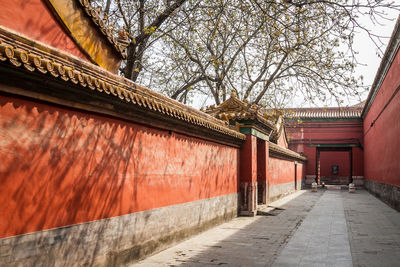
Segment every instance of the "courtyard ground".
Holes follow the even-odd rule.
[[[400,266],[400,213],[391,208],[364,190],[358,190],[353,195],[346,190],[328,189],[314,193],[307,190],[302,190],[263,207],[263,211],[257,217],[240,217],[211,229],[137,263],[132,266],[285,266]]]

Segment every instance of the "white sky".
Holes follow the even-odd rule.
[[[383,54],[379,53],[376,47],[365,32],[361,32],[356,35],[354,46],[359,53],[357,56],[358,62],[366,65],[359,64],[356,69],[356,75],[364,75],[364,84],[371,87],[380,64]],[[388,37],[383,40],[385,44],[382,48],[383,53],[384,53],[395,25],[399,12],[397,11],[388,12],[388,18],[391,18],[391,21],[383,21],[384,25],[373,25],[368,18],[361,19],[361,23],[367,26],[367,28],[370,28],[373,33]],[[367,92],[362,99],[365,100],[368,94]],[[351,104],[356,104],[354,103],[348,103]]]
[[[393,10],[385,10],[386,15],[385,17],[389,20],[380,18],[379,20],[380,24],[373,23],[368,16],[360,17],[358,21],[361,25],[370,30],[371,33],[374,34],[387,37],[381,39],[384,44],[381,47],[381,53],[380,51],[364,30],[358,29],[355,35],[353,47],[358,53],[356,57],[359,64],[355,67],[355,77],[363,76],[364,80],[364,85],[370,89],[378,69],[384,52],[389,41],[396,22],[399,15],[399,11]],[[302,96],[295,96],[289,105],[291,107],[337,106],[337,104],[334,100],[332,103],[324,103],[320,101],[316,101],[316,104],[305,102]],[[341,99],[345,102],[340,106],[349,106],[354,105],[360,102],[358,98],[355,97],[351,99]],[[364,101],[368,97],[369,90],[362,95],[361,96],[361,101]]]

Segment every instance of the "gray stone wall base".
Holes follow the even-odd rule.
[[[181,204],[131,214],[95,221],[43,231],[7,238],[0,239],[0,266],[123,266],[156,252],[176,242],[237,216],[238,208],[238,193],[228,195]]]
[[[395,209],[399,211],[400,211],[400,187],[393,185],[382,183],[367,179],[365,179],[364,182],[364,187],[370,192]]]
[[[355,185],[356,186],[364,186],[364,182],[365,180],[364,176],[353,176],[353,182]]]
[[[357,186],[363,186],[364,184],[364,176],[353,176],[353,183]],[[315,182],[316,175],[306,175],[305,184],[305,186],[310,188],[312,183]],[[342,177],[340,178],[341,184],[348,184],[348,177]],[[321,181],[323,181],[326,183],[325,179],[328,179],[324,177],[321,177]]]
[[[287,183],[270,186],[269,189],[269,197],[268,202],[272,202],[277,200],[296,191],[294,182],[291,182]],[[298,181],[298,185],[300,184],[301,186],[301,181]]]
[[[316,175],[306,175],[305,184],[310,187],[312,186],[310,185],[314,182],[315,182]]]
[[[252,211],[245,210],[241,210],[239,213],[240,216],[244,216],[253,217],[257,215],[257,211],[256,210]]]
[[[256,213],[258,200],[257,201],[258,193],[258,189],[257,182],[244,182],[240,184],[240,213],[241,215],[250,216]]]

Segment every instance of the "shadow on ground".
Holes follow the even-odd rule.
[[[254,217],[240,217],[212,229],[151,257],[135,265],[136,266],[237,266],[270,266],[274,260],[321,196],[323,195],[323,190],[316,193],[304,190],[270,204],[283,209],[270,209],[262,215]]]
[[[320,222],[332,220],[328,216],[335,216],[341,213],[345,233],[337,232],[341,225],[327,225],[326,230],[323,225],[310,231],[320,232],[322,238],[324,231],[330,229],[331,235],[346,236],[345,241],[335,240],[339,242],[349,242],[351,253],[350,266],[399,266],[400,258],[400,213],[390,207],[364,190],[357,190],[355,194],[350,194],[347,190],[327,189],[330,193],[325,195],[326,190],[320,190],[316,193],[303,190],[269,205],[284,209],[266,209],[263,216],[251,217],[240,217],[214,228],[140,262],[134,266],[271,266],[285,247],[300,226],[304,228],[307,222],[303,222],[317,203],[323,210],[314,210],[314,215]],[[340,199],[340,203],[334,203],[330,204],[330,200]],[[312,246],[321,249],[316,242]],[[326,199],[321,203],[323,194]],[[337,262],[335,266],[344,266]],[[332,258],[332,250],[328,254]],[[302,259],[302,254],[296,256]],[[324,240],[320,240],[321,247]],[[305,247],[310,244],[303,243]],[[334,266],[326,264],[322,266]],[[280,266],[279,262],[275,262]]]

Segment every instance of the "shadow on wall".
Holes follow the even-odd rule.
[[[137,132],[122,125],[108,121],[101,122],[95,118],[76,113],[67,113],[59,109],[45,109],[40,106],[24,102],[20,105],[12,102],[14,108],[10,109],[11,102],[2,101],[1,106],[7,108],[6,115],[1,122],[2,136],[2,156],[1,182],[2,186],[1,203],[9,203],[1,209],[11,216],[3,229],[2,235],[17,234],[85,221],[87,217],[101,218],[111,214],[115,215],[127,207],[122,206],[123,194],[121,194],[127,180],[127,163],[138,164],[132,158],[132,147],[137,137]],[[116,143],[115,136],[118,131],[119,143]],[[130,196],[136,199],[135,192]],[[140,158],[140,151],[136,156]]]
[[[0,211],[0,238],[122,215],[237,192],[237,168],[238,154],[237,149],[201,140],[104,117],[72,111],[61,108],[3,96],[0,100]],[[107,222],[100,226],[94,237],[83,231],[82,238],[103,239],[101,227],[108,227]],[[60,235],[60,240],[53,242],[65,241],[70,237]],[[42,241],[34,240],[33,247]],[[98,253],[98,248],[94,248],[93,255]]]

